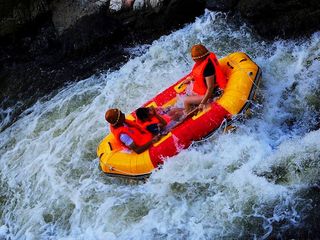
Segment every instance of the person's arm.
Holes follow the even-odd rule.
[[[192,81],[194,81],[194,79],[192,75],[188,76],[183,82],[183,84],[188,84]]]
[[[166,126],[167,122],[162,118],[160,114],[159,115],[157,111],[154,107],[150,107],[150,114],[158,119],[161,127]]]
[[[125,134],[121,134],[120,137],[120,141],[126,146],[130,149],[139,154],[143,152],[147,149],[154,143],[158,141],[161,137],[162,136],[157,136],[155,137],[145,144],[141,146],[137,146],[134,142],[133,140],[129,135]]]
[[[167,125],[167,122],[163,119],[165,118],[163,118],[158,114],[155,115],[155,116],[159,121],[160,126],[163,127]]]
[[[145,144],[141,146],[137,146],[134,142],[128,146],[131,149],[136,153],[139,154],[143,152],[149,148],[152,144],[160,140],[161,136],[157,135],[159,136],[156,136],[148,142]]]
[[[191,73],[181,82],[181,85],[188,84],[192,81],[194,81],[194,79]]]
[[[167,125],[167,123],[163,117],[161,115],[157,113],[156,109],[152,108],[153,113],[152,111],[152,113],[159,121],[160,126],[163,127]]]
[[[215,79],[215,75],[210,75],[212,76],[205,77],[206,85],[207,85],[207,89],[205,94],[199,105],[199,109],[203,110],[205,106],[205,105],[212,96],[213,94]]]

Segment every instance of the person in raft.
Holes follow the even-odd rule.
[[[154,107],[141,107],[143,108],[138,108],[135,113],[137,118],[137,119],[136,123],[143,129],[145,129],[154,135],[162,134],[163,131],[170,120],[169,116],[165,115],[161,116]]]
[[[118,109],[110,109],[106,112],[105,117],[106,121],[110,124],[110,130],[114,135],[117,140],[124,146],[132,150],[138,154],[142,153],[150,147],[154,143],[158,141],[162,137],[158,135],[154,137],[152,134],[138,126],[134,121],[131,121],[125,118],[125,115]]]
[[[219,63],[214,53],[213,52],[209,52],[207,48],[201,44],[197,44],[191,47],[191,56],[195,63],[191,72],[187,78],[181,84],[188,84],[193,81],[192,95],[185,97],[184,102],[184,108],[186,113],[189,113],[192,109],[193,106],[198,105],[198,110],[203,110],[206,104],[212,100],[215,97],[220,95],[222,90],[225,88],[227,81],[219,65]]]

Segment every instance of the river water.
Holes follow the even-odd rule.
[[[40,100],[23,114],[14,124],[0,133],[0,239],[204,239],[225,239],[312,238],[319,236],[320,208],[320,131],[318,127],[320,103],[320,32],[306,39],[268,42],[260,39],[244,25],[240,28],[223,14],[208,11],[192,23],[150,44],[127,49],[133,57],[117,71],[108,71],[68,86],[57,93]],[[200,41],[220,57],[235,51],[247,52],[262,69],[263,79],[259,90],[260,100],[255,106],[252,118],[235,122],[237,130],[232,133],[216,135],[200,144],[196,144],[165,162],[161,170],[155,171],[144,184],[106,177],[98,169],[98,159],[95,151],[98,144],[109,131],[104,120],[104,112],[111,107],[119,107],[125,112],[130,112],[185,75],[192,67],[189,48]]]

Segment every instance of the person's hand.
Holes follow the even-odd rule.
[[[153,136],[152,143],[154,143],[158,142],[161,138],[163,136],[159,135],[156,135],[154,138]]]
[[[203,111],[204,110],[206,105],[204,103],[200,103],[198,106],[198,109],[199,111]]]
[[[182,84],[188,84],[192,81],[194,80],[193,76],[189,76],[183,80]]]
[[[150,109],[149,113],[152,115],[156,115],[157,113],[155,108],[154,107],[150,107]]]

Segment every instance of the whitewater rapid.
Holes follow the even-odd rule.
[[[106,70],[103,74],[89,78],[61,89],[57,94],[41,99],[29,109],[11,126],[0,133],[0,239],[184,239],[263,239],[278,237],[314,236],[319,226],[320,174],[320,130],[317,131],[320,111],[320,32],[306,39],[268,42],[260,39],[244,25],[239,28],[224,14],[208,11],[192,23],[150,44],[127,49],[133,57],[117,71]],[[234,133],[217,135],[201,144],[196,144],[167,161],[160,170],[155,171],[145,183],[135,183],[107,177],[99,171],[96,147],[109,130],[104,120],[104,113],[108,108],[116,107],[128,113],[142,104],[189,72],[193,64],[188,52],[192,45],[201,42],[220,57],[236,51],[246,52],[262,69],[263,77],[259,91],[260,101],[255,106],[252,118],[234,123],[237,129]]]

